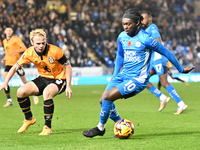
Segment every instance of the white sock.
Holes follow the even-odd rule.
[[[10,98],[8,99],[7,100],[7,101],[12,103],[12,99]]]
[[[163,94],[161,94],[160,99],[161,102],[167,98],[167,96]]]
[[[186,104],[182,101],[181,101],[178,103],[178,107],[181,107],[185,105]]]
[[[97,126],[100,131],[103,131],[105,128],[105,124],[103,124],[99,122],[99,124]]]

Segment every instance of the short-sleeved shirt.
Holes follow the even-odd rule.
[[[6,56],[5,54],[6,58],[6,66],[13,66],[17,61],[20,57],[20,53],[24,52],[27,48],[26,47],[20,38],[16,36],[13,36],[9,39],[4,39],[3,41],[3,45],[5,50]]]
[[[31,62],[34,63],[37,68],[39,75],[42,77],[53,79],[66,79],[66,75],[64,67],[66,65],[69,63],[68,60],[64,54],[64,51],[59,48],[59,47],[49,44],[47,44],[44,51],[42,55],[39,55],[35,50],[33,46],[28,48],[23,54],[16,64],[19,66],[22,66],[26,64]]]

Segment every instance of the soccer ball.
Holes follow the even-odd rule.
[[[122,119],[117,122],[116,123],[114,127],[114,133],[118,138],[122,139],[126,139],[131,137],[134,133],[134,126],[132,122],[126,119]]]

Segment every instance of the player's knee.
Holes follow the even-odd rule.
[[[100,104],[102,104],[102,96],[99,100]]]
[[[111,94],[107,93],[102,96],[102,101],[103,99],[106,100],[110,100],[110,95]]]
[[[26,97],[28,96],[25,89],[21,87],[19,89],[18,87],[17,93],[17,97],[21,98]]]
[[[169,84],[170,83],[166,80],[162,80],[161,83],[162,86],[166,88]]]
[[[44,100],[51,99],[52,99],[52,97],[50,93],[51,92],[45,92],[47,91],[43,92],[43,96]]]
[[[153,84],[149,82],[146,88],[148,89],[152,87],[153,85]]]
[[[54,94],[52,94],[56,92],[52,90],[51,92],[51,90],[47,90],[47,89],[43,91],[43,96],[44,100],[51,99],[53,98]]]

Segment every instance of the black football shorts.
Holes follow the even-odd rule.
[[[64,79],[51,79],[39,76],[39,77],[36,78],[32,80],[38,88],[39,90],[39,94],[38,96],[43,94],[43,91],[46,87],[47,86],[51,83],[52,83],[56,84],[59,90],[58,94],[60,94],[65,91],[66,87],[66,80]]]

